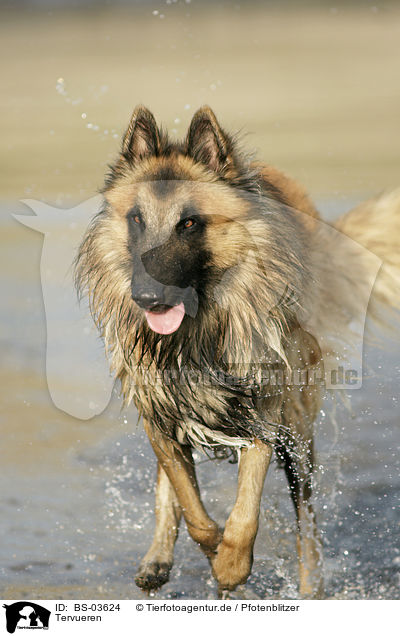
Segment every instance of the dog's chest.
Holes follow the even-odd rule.
[[[220,446],[241,447],[251,444],[254,437],[264,437],[272,440],[276,433],[276,424],[279,418],[281,399],[280,393],[257,399],[250,394],[239,394],[220,384],[213,374],[199,372],[195,369],[187,369],[183,372],[170,370],[166,372],[155,368],[139,366],[131,378],[131,396],[139,411],[148,421],[162,430],[167,435],[182,443],[188,443],[196,447],[211,447]]]

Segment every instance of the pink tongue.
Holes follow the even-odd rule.
[[[175,332],[179,327],[185,314],[184,304],[182,302],[178,305],[173,307],[161,313],[157,313],[149,311],[145,311],[146,318],[149,326],[154,332],[165,335]]]

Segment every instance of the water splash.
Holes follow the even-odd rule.
[[[101,126],[91,121],[87,121],[88,117],[87,112],[80,112],[80,118],[85,125],[86,129],[101,134],[103,139],[107,138],[110,134],[113,138],[118,138],[119,136],[118,132],[114,128],[110,130],[108,129],[102,129]],[[57,92],[66,102],[72,106],[77,106],[83,102],[83,97],[75,98],[70,95],[67,89],[66,81],[63,77],[59,77],[56,82],[56,86],[55,87]],[[109,89],[108,85],[104,84],[98,88],[96,87],[92,87],[95,100],[100,100]]]

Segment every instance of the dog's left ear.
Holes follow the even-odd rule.
[[[219,124],[212,110],[208,106],[204,106],[197,111],[194,115],[189,128],[186,140],[186,153],[196,161],[204,164],[213,171],[218,172],[224,172],[231,167],[233,163],[232,152],[232,142],[222,129]]]
[[[122,142],[122,154],[129,162],[133,163],[150,156],[158,154],[160,145],[160,133],[153,115],[146,107],[139,105],[134,111]]]

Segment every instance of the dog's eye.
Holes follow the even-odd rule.
[[[188,229],[194,226],[195,224],[195,220],[191,218],[187,218],[183,223],[183,227],[186,229]]]
[[[189,237],[192,231],[194,232],[201,228],[202,222],[201,218],[197,214],[192,216],[186,216],[180,220],[176,226],[176,231],[181,235],[187,232]]]
[[[128,216],[128,219],[132,224],[139,225],[139,226],[143,224],[143,220],[141,215],[139,212],[135,211],[131,211]]]

